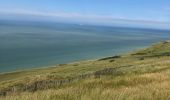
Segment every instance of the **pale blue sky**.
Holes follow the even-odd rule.
[[[0,18],[3,19],[17,19],[24,20],[48,20],[53,21],[68,22],[72,22],[81,24],[86,23],[94,24],[113,25],[135,26],[148,27],[152,27],[169,28],[170,24],[170,0],[0,0]]]

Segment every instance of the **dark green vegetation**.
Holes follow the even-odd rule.
[[[121,100],[169,100],[170,98],[170,46],[170,42],[166,41],[152,46],[148,48],[138,51],[124,55],[110,57],[101,59],[94,61],[79,62],[75,63],[65,64],[60,65],[42,69],[35,69],[27,71],[23,71],[10,73],[0,74],[0,99],[5,100],[67,100],[114,100],[112,99]]]

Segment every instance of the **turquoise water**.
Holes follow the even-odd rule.
[[[110,56],[118,54],[127,52],[133,50],[151,45],[153,43],[161,41],[170,39],[170,31],[166,30],[143,29],[133,28],[110,27],[98,26],[79,25],[73,24],[50,23],[44,22],[30,22],[4,21],[0,21],[0,72],[3,72],[19,70],[34,68],[48,66],[65,63],[84,60],[95,59],[107,56]]]

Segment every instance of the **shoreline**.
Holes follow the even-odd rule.
[[[35,92],[40,90],[44,90],[58,88],[64,89],[61,87],[65,86],[74,85],[74,82],[79,83],[90,80],[104,79],[103,82],[106,82],[106,86],[107,84],[106,77],[115,79],[119,78],[123,78],[126,81],[123,81],[123,82],[127,81],[127,80],[124,76],[129,78],[130,76],[134,76],[134,77],[136,81],[136,75],[139,75],[138,79],[143,80],[143,79],[144,78],[140,76],[143,75],[152,73],[158,73],[161,71],[167,71],[170,67],[165,65],[169,65],[170,54],[169,49],[170,51],[170,42],[168,41],[160,41],[162,42],[155,43],[149,47],[136,50],[130,52],[125,54],[114,56],[107,57],[95,60],[91,60],[79,62],[73,62],[71,63],[58,65],[59,67],[54,66],[52,67],[41,68],[37,69],[33,69],[22,71],[3,73],[5,74],[0,74],[0,95],[5,96],[9,96],[12,94],[19,93],[23,93],[25,92],[30,93]],[[118,85],[125,85],[122,82]],[[147,79],[150,84],[150,79],[149,81],[147,77]],[[140,83],[144,81],[138,81]],[[133,82],[132,80],[130,83]],[[129,84],[129,82],[126,83]],[[114,85],[117,86],[117,84]],[[38,83],[38,88],[37,86]]]
[[[64,65],[68,65],[80,63],[85,63],[94,61],[98,61],[104,59],[111,58],[117,56],[122,56],[123,54],[123,56],[133,53],[131,52],[135,52],[146,49],[147,48],[151,46],[144,46],[144,47],[135,48],[134,50],[127,51],[127,52],[116,54],[112,56],[105,56],[94,59],[84,60],[76,61],[65,63],[58,64],[54,65],[45,66],[41,66],[33,68],[28,68],[20,70],[9,71],[5,72],[0,72],[0,75],[11,74],[13,73],[26,72],[38,70],[42,70],[54,68],[61,67]],[[152,47],[152,45],[156,43],[152,43],[151,45]],[[164,41],[159,41],[161,42],[157,42],[160,43]]]
[[[73,29],[69,26],[64,26],[61,30],[60,28],[47,30],[45,27],[24,27],[23,26],[24,30],[20,30],[21,27],[14,26],[10,27],[10,29],[6,26],[1,25],[4,30],[10,30],[6,33],[9,35],[2,35],[2,38],[13,39],[8,43],[2,39],[0,44],[2,48],[0,50],[0,73],[16,72],[26,70],[44,68],[55,66],[58,64],[65,64],[85,61],[94,60],[105,58],[111,56],[124,54],[135,51],[140,49],[145,48],[154,43],[164,40],[169,39],[170,35],[165,36],[170,32],[168,31],[160,31],[144,29],[135,29],[127,28],[107,27],[109,28],[103,27],[93,27],[85,26],[87,27],[81,26],[79,32],[77,29]],[[71,31],[66,29],[62,29],[67,27],[71,29]],[[14,35],[12,29],[16,30]],[[86,27],[88,30],[82,30]],[[4,33],[7,31],[3,31],[0,33]],[[43,32],[45,32],[41,35],[38,35]],[[105,31],[100,32],[101,29]],[[91,28],[95,30],[89,30]],[[147,34],[148,32],[153,34]],[[47,24],[42,24],[45,25]]]

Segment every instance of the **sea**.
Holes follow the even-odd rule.
[[[18,21],[4,20],[0,20],[0,73],[37,68],[41,68],[50,66],[54,66],[60,64],[82,61],[97,59],[109,56],[119,55],[140,49],[145,48],[155,43],[166,40],[170,40],[170,30],[155,29],[143,28],[121,27],[114,26],[90,25],[76,24],[64,23],[33,21]]]

